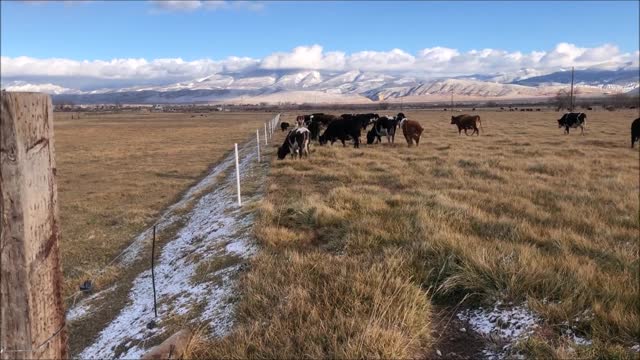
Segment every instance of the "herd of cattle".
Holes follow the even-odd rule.
[[[288,133],[283,144],[278,149],[278,158],[283,159],[289,154],[293,157],[309,156],[309,145],[311,141],[318,141],[319,145],[332,144],[339,140],[346,146],[346,140],[353,140],[355,149],[359,147],[362,131],[366,132],[367,145],[382,142],[382,136],[386,137],[388,143],[394,143],[397,129],[401,129],[409,147],[418,145],[424,129],[417,121],[409,120],[402,112],[394,116],[379,116],[375,113],[359,114],[345,114],[338,116],[321,113],[297,116],[295,125],[283,121],[280,125],[283,132],[294,126]],[[467,136],[467,130],[472,130],[471,135],[479,135],[482,128],[480,116],[463,114],[451,117],[451,124],[458,127],[459,136],[463,130]],[[569,133],[569,128],[580,128],[583,136],[587,117],[586,113],[566,113],[558,121],[558,126],[565,129],[565,134]],[[640,118],[633,121],[631,128],[631,148],[635,142],[640,140]],[[324,128],[324,133],[320,133]],[[371,129],[367,130],[370,125]]]

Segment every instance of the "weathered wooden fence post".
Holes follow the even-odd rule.
[[[1,311],[0,332],[0,359],[51,359],[68,358],[67,337],[64,306],[61,292],[62,284],[59,247],[59,224],[52,105],[49,95],[37,93],[18,93],[2,91],[0,97],[0,211],[2,215],[0,226],[0,304]]]

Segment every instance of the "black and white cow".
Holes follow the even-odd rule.
[[[381,116],[377,119],[373,125],[372,129],[367,133],[367,144],[373,144],[375,140],[377,143],[381,142],[381,136],[386,136],[388,143],[394,143],[396,130],[399,120],[394,117]]]
[[[287,154],[291,154],[292,158],[295,158],[297,154],[299,158],[302,158],[303,153],[307,157],[309,156],[309,152],[310,132],[306,127],[299,127],[295,129],[290,131],[289,131],[282,146],[279,146],[277,155],[280,160],[284,159]]]
[[[587,115],[584,113],[567,113],[562,116],[562,118],[558,120],[557,119],[559,128],[565,127],[565,134],[569,134],[569,128],[581,128],[581,134],[584,135],[584,128],[586,127],[586,123]]]

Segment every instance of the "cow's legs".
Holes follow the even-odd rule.
[[[416,147],[420,146],[419,145],[420,135],[416,135],[415,137]]]
[[[581,135],[585,136],[584,135],[584,126],[582,125],[580,125],[581,131]]]
[[[569,126],[566,126],[565,129],[565,134],[569,134]]]

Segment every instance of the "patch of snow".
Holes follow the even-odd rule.
[[[582,346],[589,346],[593,345],[591,340],[581,336],[574,332],[572,329],[568,328],[563,331],[563,334],[567,337],[574,343],[577,345]]]
[[[83,359],[112,358],[139,358],[144,354],[146,340],[163,333],[164,320],[171,315],[187,314],[191,309],[196,309],[190,321],[209,324],[210,332],[216,336],[223,336],[231,328],[233,313],[233,304],[229,301],[235,287],[234,276],[240,268],[240,264],[232,264],[214,272],[195,283],[192,279],[199,265],[207,266],[207,261],[231,253],[246,260],[256,251],[250,240],[250,226],[254,217],[242,213],[236,204],[235,189],[235,171],[230,171],[222,181],[218,176],[233,165],[235,157],[231,154],[218,165],[199,183],[190,189],[180,201],[165,211],[159,223],[160,228],[166,228],[179,218],[174,212],[188,201],[195,199],[201,191],[215,185],[212,190],[201,197],[186,218],[186,223],[162,249],[155,270],[158,311],[157,327],[148,330],[146,326],[154,317],[151,270],[143,271],[133,282],[128,303],[102,331],[93,344],[85,348],[78,356]],[[240,149],[241,161],[241,178],[256,162],[255,142],[249,142]],[[145,239],[149,237],[148,230],[141,234],[123,256],[123,264],[133,261],[139,254]],[[70,321],[84,317],[91,307],[84,305],[70,310],[68,317]],[[244,200],[251,201],[260,195]]]
[[[631,347],[632,352],[633,351],[636,352],[640,352],[640,344],[637,344]]]
[[[493,309],[486,309],[482,308],[466,310],[456,315],[459,319],[468,322],[473,330],[483,335],[493,335],[505,340],[515,340],[531,333],[541,319],[525,306],[504,306],[499,302],[494,305]]]
[[[58,95],[59,94],[77,94],[81,92],[79,90],[62,87],[51,83],[33,84],[22,81],[16,81],[7,85],[3,88],[8,91],[23,92],[41,92]]]
[[[487,359],[501,359],[505,357],[515,343],[524,338],[531,335],[541,320],[537,315],[527,308],[526,304],[519,306],[497,302],[493,307],[488,309],[482,308],[464,310],[457,314],[458,319],[467,322],[472,330],[494,341],[499,345],[498,349],[490,348],[484,349],[483,353]],[[510,358],[519,354],[509,354]]]

